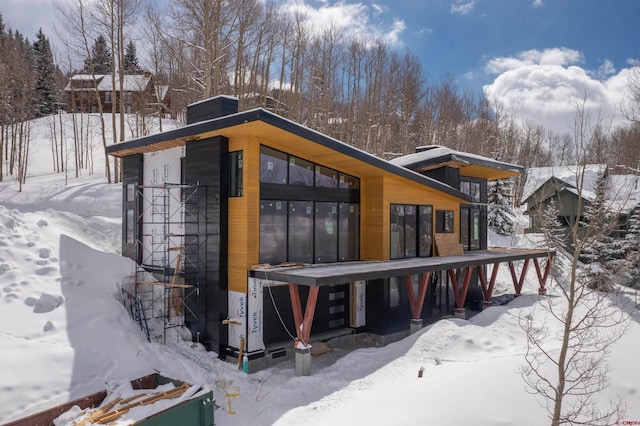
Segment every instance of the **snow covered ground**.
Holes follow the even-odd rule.
[[[350,351],[337,348],[327,354],[312,358],[312,376],[297,378],[291,360],[249,376],[202,349],[175,338],[166,345],[146,342],[144,335],[130,319],[120,301],[119,285],[132,273],[132,262],[118,256],[120,245],[120,186],[106,184],[100,176],[73,178],[65,187],[63,175],[51,174],[44,159],[19,193],[17,184],[10,177],[0,184],[0,425],[104,388],[107,381],[135,378],[157,371],[167,376],[214,389],[218,408],[215,413],[216,425],[276,424],[281,425],[375,424],[492,425],[547,424],[546,413],[534,395],[528,394],[520,374],[527,342],[519,320],[529,314],[545,319],[544,303],[562,303],[554,294],[556,283],[551,284],[549,298],[537,296],[534,269],[530,270],[522,295],[506,306],[494,306],[466,321],[458,319],[444,319],[403,340],[384,347],[363,348]],[[621,421],[640,421],[640,370],[636,354],[640,353],[640,316],[636,309],[625,336],[615,344],[609,361],[611,384],[598,398],[604,403],[618,394],[624,397],[629,407]],[[508,269],[501,267],[496,292],[512,292]],[[492,238],[494,245],[522,245],[524,238]],[[548,347],[557,346],[558,325],[550,329]],[[94,164],[103,164],[99,156]]]

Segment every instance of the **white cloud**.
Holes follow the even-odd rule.
[[[469,13],[475,8],[476,2],[475,0],[470,1],[466,2],[463,0],[457,0],[456,2],[451,4],[450,14],[459,14],[464,15]]]
[[[515,57],[500,57],[491,59],[484,68],[486,72],[492,74],[499,74],[507,71],[512,70],[528,65],[568,65],[583,62],[583,58],[581,53],[575,50],[562,47],[542,50],[542,51],[533,49],[521,52]]]
[[[424,27],[419,30],[414,32],[413,34],[417,37],[421,37],[426,36],[433,34],[433,29],[426,27]]]
[[[598,69],[595,75],[601,78],[604,78],[611,75],[616,73],[616,70],[611,60],[606,59],[603,63]]]
[[[559,48],[540,51],[530,50],[511,57],[494,58],[489,61],[484,70],[490,73],[498,74],[492,83],[483,87],[485,95],[490,99],[498,101],[509,113],[520,119],[527,119],[559,132],[570,132],[576,105],[585,98],[585,108],[592,118],[601,117],[603,124],[611,123],[615,125],[624,123],[619,113],[619,108],[624,99],[625,94],[628,68],[617,72],[610,61],[606,61],[600,68],[601,72],[591,72],[578,65],[584,60],[580,52],[570,49]]]
[[[370,5],[365,3],[348,3],[344,1],[333,2],[328,0],[322,0],[318,6],[312,5],[305,0],[286,0],[282,7],[286,10],[298,12],[305,16],[311,31],[319,31],[331,24],[343,30],[347,36],[361,37],[366,40],[381,39],[393,45],[402,44],[400,37],[406,26],[403,20],[395,20],[390,24],[381,22],[379,18],[383,18],[388,9],[384,6],[376,3]]]
[[[386,6],[374,3],[373,2],[372,7],[374,10],[376,15],[382,14],[388,10]]]
[[[391,31],[387,32],[382,38],[385,42],[391,45],[397,45],[401,44],[401,36],[406,28],[404,21],[400,20],[395,20],[392,27]]]
[[[534,0],[532,7],[537,8],[544,6],[543,1],[541,0]]]

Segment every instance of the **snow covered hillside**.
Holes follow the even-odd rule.
[[[527,343],[519,320],[531,316],[545,324],[545,303],[560,304],[556,282],[550,284],[548,297],[537,296],[535,271],[530,269],[522,296],[503,306],[494,306],[468,320],[444,319],[401,341],[387,346],[348,350],[339,348],[312,359],[312,376],[296,378],[292,360],[250,376],[191,343],[174,339],[166,344],[148,343],[121,304],[119,286],[132,271],[132,262],[118,256],[120,245],[120,186],[107,184],[99,173],[65,182],[65,176],[48,171],[50,159],[44,155],[39,168],[35,162],[21,194],[11,176],[0,183],[0,425],[103,388],[106,381],[137,378],[157,370],[166,376],[213,388],[219,408],[215,412],[216,425],[276,424],[283,425],[370,424],[447,425],[476,424],[480,425],[547,424],[546,412],[536,397],[527,393],[520,372]],[[603,404],[616,395],[624,396],[629,407],[622,421],[640,421],[640,370],[637,366],[637,355],[640,351],[640,315],[635,310],[625,336],[613,346],[609,361],[611,384],[598,398]],[[508,269],[501,266],[495,294],[513,292]],[[491,236],[495,245],[531,245],[524,236],[511,238]],[[560,327],[548,321],[548,349],[557,349]],[[47,152],[48,140],[43,135],[32,143],[43,145],[37,152]],[[103,164],[103,157],[96,155],[95,166]],[[46,124],[35,130],[46,136]],[[635,295],[629,291],[628,297],[636,304]]]

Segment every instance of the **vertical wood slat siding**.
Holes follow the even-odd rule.
[[[199,230],[187,224],[186,235],[192,235],[197,232],[199,236],[199,265],[200,295],[199,300],[201,341],[208,349],[224,355],[228,340],[226,326],[222,326],[221,321],[226,318],[228,313],[227,303],[227,239],[228,213],[226,192],[228,139],[219,136],[209,139],[190,142],[186,144],[186,171],[185,176],[187,184],[200,184]],[[189,203],[185,208],[190,208]]]
[[[140,184],[143,180],[143,154],[138,154],[129,156],[123,158],[122,165],[122,172],[123,176],[122,183],[122,255],[137,261],[137,257],[134,252],[135,250],[135,245],[134,241],[126,242],[127,228],[127,209],[135,209],[135,200],[131,201],[127,201],[127,184]],[[140,232],[142,224],[137,222],[138,231]]]
[[[229,197],[229,226],[228,251],[229,255],[228,262],[229,274],[228,278],[229,290],[243,293],[247,293],[247,271],[255,264],[259,263],[259,214],[260,202],[259,183],[260,173],[259,169],[260,159],[259,142],[248,137],[246,138],[236,138],[230,142],[229,151],[243,151],[243,197]]]
[[[390,260],[390,204],[432,205],[434,210],[453,210],[455,215],[454,222],[454,232],[459,236],[459,203],[452,197],[398,177],[383,176],[385,177],[368,178],[362,181],[362,214],[361,252],[363,260]]]

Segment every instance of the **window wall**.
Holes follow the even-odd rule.
[[[359,260],[359,219],[360,213],[359,190],[359,179],[338,171],[262,145],[261,150],[260,173],[261,178],[260,239],[260,262],[274,264],[284,262],[323,263]]]
[[[415,257],[424,257],[432,255],[432,246],[433,236],[432,231],[433,211],[432,206],[420,205],[391,204],[390,209],[390,258],[395,259]]]
[[[487,201],[486,189],[487,187],[486,180],[482,179],[466,177],[460,181],[460,191],[472,197],[473,202],[478,204],[461,205],[460,210],[460,241],[466,251],[486,248],[486,207],[480,204]]]

